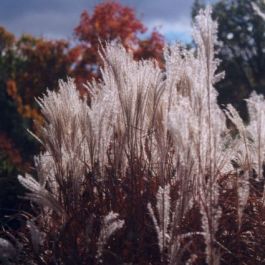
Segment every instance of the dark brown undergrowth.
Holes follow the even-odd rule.
[[[20,251],[16,264],[63,264],[67,265],[74,264],[134,264],[151,265],[170,264],[167,260],[161,260],[155,229],[147,207],[148,202],[155,202],[159,180],[154,177],[150,179],[148,171],[138,170],[144,166],[139,163],[134,168],[137,178],[133,186],[127,183],[132,181],[129,175],[125,176],[123,180],[117,180],[109,169],[110,175],[106,176],[107,184],[97,181],[86,183],[85,192],[80,194],[80,208],[72,208],[63,224],[56,214],[51,217],[53,228],[45,232],[45,224],[40,224],[46,235],[44,242],[38,246],[28,228],[17,233],[15,237],[6,231],[2,232],[1,236],[11,241]],[[216,244],[221,253],[221,264],[265,264],[264,244],[265,240],[265,211],[262,201],[262,182],[258,182],[253,179],[249,196],[244,212],[241,227],[239,227],[238,216],[238,201],[236,185],[236,178],[241,177],[236,175],[223,176],[219,181],[220,194],[219,204],[223,210],[216,236]],[[202,231],[201,216],[198,204],[195,203],[183,218],[177,232],[178,235],[190,234],[187,238],[180,240],[181,258],[178,264],[205,264],[205,245],[203,236],[197,233]],[[100,231],[101,217],[107,214],[112,209],[119,214],[120,218],[125,221],[125,226],[110,237],[101,258],[97,260],[97,243]],[[178,191],[178,182],[171,189],[173,203]],[[30,219],[33,217],[24,215],[23,219]],[[93,179],[93,173],[90,173],[88,179]],[[115,185],[109,185],[110,178]],[[37,224],[38,219],[34,219]],[[104,189],[101,187],[110,187]]]

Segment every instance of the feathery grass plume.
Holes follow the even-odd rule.
[[[219,189],[217,181],[221,173],[227,173],[227,170],[233,170],[230,159],[232,153],[230,148],[224,148],[227,144],[228,133],[225,116],[218,106],[216,99],[217,95],[213,85],[222,78],[222,74],[216,74],[217,67],[219,62],[215,57],[215,52],[214,47],[217,42],[216,35],[217,24],[211,20],[211,9],[208,7],[205,11],[201,11],[196,18],[194,28],[194,39],[197,45],[196,51],[188,51],[178,45],[167,48],[165,53],[166,63],[166,69],[165,92],[162,98],[165,100],[167,106],[165,114],[167,121],[167,129],[174,142],[175,166],[175,181],[184,186],[181,186],[185,191],[192,190],[192,193],[180,191],[179,203],[183,206],[181,211],[176,206],[176,210],[173,214],[174,224],[178,224],[178,220],[183,218],[189,207],[192,197],[199,201],[202,217],[202,221],[206,244],[207,263],[212,264],[218,264],[218,256],[215,247],[215,234],[218,228],[218,223],[221,213],[218,204]],[[156,227],[158,222],[155,220],[153,211],[149,204],[149,209]],[[180,179],[184,172],[187,172],[185,178]],[[177,255],[172,253],[172,257]]]
[[[253,162],[253,168],[256,172],[259,180],[262,180],[264,175],[263,169],[265,160],[265,100],[263,95],[257,95],[254,91],[250,97],[246,100],[250,117],[250,121],[248,125],[247,124],[247,129],[250,134],[250,140],[253,146],[252,156],[254,161]],[[263,192],[263,202],[265,198],[265,192]]]
[[[113,157],[116,161],[115,162],[122,170],[128,166],[132,167],[136,158],[145,159],[151,154],[149,157],[150,163],[155,163],[159,157],[163,160],[162,151],[158,152],[150,138],[156,142],[156,144],[161,145],[162,138],[151,135],[150,134],[157,135],[163,129],[158,127],[160,121],[162,117],[158,119],[158,112],[162,110],[160,99],[164,89],[163,75],[157,64],[152,61],[142,61],[138,62],[132,59],[132,54],[126,53],[125,49],[118,45],[109,44],[103,52],[102,57],[105,66],[102,72],[103,81],[99,86],[106,87],[111,90],[113,109],[113,128],[115,137],[113,139]],[[143,147],[148,144],[149,151]]]
[[[156,209],[158,214],[158,218],[156,218],[154,211],[150,203],[147,205],[149,213],[151,217],[155,227],[157,235],[160,252],[162,254],[168,246],[169,241],[170,237],[169,232],[169,227],[171,218],[170,211],[171,204],[170,191],[170,185],[168,184],[163,188],[161,187],[160,186],[156,195]]]
[[[260,8],[256,3],[252,2],[251,5],[252,3],[252,7],[254,11],[255,13],[256,11],[257,15],[259,15],[264,21],[265,19],[265,13],[263,11],[262,12]]]
[[[38,227],[36,225],[33,220],[28,220],[27,222],[27,226],[29,229],[31,237],[31,241],[33,248],[34,251],[36,255],[38,255],[40,250],[40,246],[43,244],[44,240],[44,234],[40,232]]]
[[[43,206],[43,207],[47,207],[60,214],[62,213],[62,210],[60,205],[56,199],[51,193],[46,190],[44,186],[34,179],[30,174],[26,174],[25,177],[24,177],[20,175],[18,177],[19,182],[27,189],[31,192],[26,194],[26,198],[27,198]]]
[[[8,240],[1,238],[0,239],[0,260],[1,264],[6,265],[12,265],[15,260],[17,256],[18,255],[17,250],[13,245],[13,244],[8,241]]]
[[[177,104],[172,108],[169,118],[172,133],[176,142],[176,152],[179,153],[183,161],[183,154],[187,159],[183,165],[191,169],[191,176],[194,176],[195,186],[194,185],[196,199],[199,203],[202,216],[202,221],[205,238],[207,260],[208,264],[219,264],[216,258],[215,241],[215,234],[218,228],[218,220],[220,216],[220,209],[218,206],[218,196],[219,192],[217,183],[218,177],[224,168],[228,168],[223,166],[229,163],[230,150],[224,148],[226,140],[227,130],[225,123],[225,116],[217,105],[216,92],[213,86],[222,76],[222,74],[216,74],[217,67],[220,61],[215,58],[215,51],[214,47],[217,42],[216,34],[217,30],[217,24],[211,18],[211,9],[209,6],[205,11],[201,11],[195,20],[193,31],[194,40],[197,46],[196,53],[189,51],[180,56],[181,60],[187,60],[187,63],[179,63],[186,66],[184,73],[185,78],[188,85],[186,90],[190,88],[190,92],[179,89],[180,93],[178,96]],[[186,119],[180,119],[184,108],[186,113]],[[172,67],[172,63],[168,67]]]
[[[68,227],[68,232],[77,238],[80,231],[74,229],[74,218],[78,219],[77,217],[83,206],[91,203],[85,198],[88,196],[93,197],[96,190],[94,186],[88,187],[87,185],[91,180],[86,179],[88,172],[94,172],[97,176],[97,181],[101,181],[104,175],[105,161],[112,131],[110,119],[112,114],[111,109],[112,105],[111,100],[105,92],[94,89],[93,101],[89,107],[85,99],[81,99],[73,81],[70,78],[67,83],[60,82],[58,91],[48,91],[47,94],[38,100],[42,113],[45,118],[45,122],[43,126],[39,128],[39,136],[46,151],[35,158],[35,164],[38,175],[38,180],[36,180],[27,173],[25,177],[19,176],[18,178],[22,185],[30,191],[26,197],[35,202],[41,207],[41,215],[38,219],[41,226],[41,231],[45,231],[50,236],[57,231],[58,235],[58,240],[62,240],[62,234],[66,227],[73,226],[72,231]],[[35,251],[36,249],[36,244],[32,244]],[[73,240],[71,243],[75,244]]]
[[[240,173],[237,177],[237,185],[238,203],[238,209],[239,229],[241,228],[242,224],[242,222],[243,212],[247,204],[247,203],[249,196],[250,187],[249,178],[249,173],[251,173],[247,171],[243,171],[241,175]]]
[[[107,151],[110,135],[110,119],[111,111],[107,111],[111,108],[111,98],[107,99],[102,91],[95,91],[94,100],[89,108],[86,101],[81,99],[73,81],[69,79],[67,83],[62,82],[58,83],[60,87],[58,92],[48,91],[46,95],[38,101],[46,121],[43,127],[39,129],[39,133],[44,145],[46,152],[40,155],[36,160],[36,167],[38,168],[39,180],[43,183],[48,185],[50,190],[55,197],[59,199],[62,205],[75,209],[79,204],[79,200],[86,174],[90,170],[98,170],[98,178],[101,178]],[[67,206],[66,203],[69,196],[73,197]]]
[[[257,152],[253,152],[253,156],[255,156],[255,161],[254,165],[253,165],[256,172],[257,172],[258,178],[262,179],[262,173],[265,157],[265,109],[264,105],[265,101],[264,96],[261,95],[257,95],[254,91],[246,101],[247,101],[248,111],[249,111],[250,121],[246,128],[249,131],[250,135],[250,139],[254,147],[253,149]]]
[[[237,166],[245,170],[246,170],[250,171],[254,165],[253,156],[253,152],[256,152],[255,151],[253,147],[253,143],[251,140],[251,136],[249,132],[239,114],[231,104],[229,104],[228,106],[227,104],[227,109],[225,112],[228,118],[236,127],[238,131],[238,144],[236,152],[234,155],[237,156],[234,158],[237,165]]]
[[[243,212],[246,206],[249,195],[250,185],[249,180],[249,176],[252,175],[252,169],[258,169],[257,172],[259,175],[259,168],[257,168],[258,163],[256,162],[255,155],[258,149],[255,146],[256,142],[253,138],[251,134],[249,129],[244,125],[243,121],[237,112],[232,105],[228,105],[226,113],[228,117],[236,127],[238,131],[238,136],[235,141],[238,143],[235,147],[235,153],[232,159],[235,164],[237,168],[239,168],[241,174],[237,174],[236,178],[236,182],[238,201],[237,211],[238,213],[238,225],[240,230],[242,223]],[[252,127],[255,120],[251,121]],[[250,109],[251,113],[254,111]]]
[[[98,248],[97,249],[97,258],[100,262],[100,259],[103,253],[104,247],[109,239],[117,230],[121,229],[124,225],[124,221],[119,219],[118,218],[119,215],[118,214],[111,211],[105,216],[101,225],[100,233],[99,236],[97,244]]]
[[[87,105],[86,101],[81,99],[73,81],[70,78],[67,83],[61,82],[59,84],[60,88],[58,93],[50,91],[43,98],[38,100],[39,105],[46,120],[45,125],[40,130],[41,138],[45,144],[45,148],[49,155],[52,156],[53,160],[60,163],[61,167],[55,171],[58,184],[63,181],[63,176],[66,176],[67,171],[72,173],[70,177],[77,178],[74,182],[77,186],[75,187],[77,192],[79,191],[78,179],[81,180],[86,170],[86,165],[92,170],[96,164],[102,165],[106,156],[107,144],[109,140],[109,123],[111,112],[107,111],[111,104],[111,100],[105,97],[104,91],[98,91],[94,90],[94,99],[90,107]]]

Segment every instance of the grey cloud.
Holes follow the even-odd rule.
[[[143,11],[144,17],[145,20],[149,20],[154,18],[155,17],[163,18],[169,20],[174,20],[178,19],[182,17],[186,17],[190,15],[190,9],[192,5],[193,1],[194,0],[170,0],[152,1],[148,0],[150,1],[138,1],[139,3],[135,5],[136,9],[142,11]]]

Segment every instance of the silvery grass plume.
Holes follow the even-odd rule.
[[[84,201],[84,197],[87,192],[87,173],[92,171],[96,173],[100,182],[103,175],[103,168],[111,133],[110,122],[111,111],[107,111],[111,105],[111,99],[106,98],[106,93],[94,90],[93,101],[90,107],[80,96],[73,81],[69,79],[67,83],[60,82],[58,92],[52,91],[48,91],[44,97],[38,100],[42,113],[45,118],[45,122],[43,126],[39,128],[39,138],[46,151],[35,158],[35,163],[38,175],[38,180],[27,174],[24,176],[18,176],[20,183],[30,191],[25,197],[36,203],[41,207],[41,215],[38,219],[41,226],[46,231],[60,234],[68,226],[74,222],[73,218],[79,218],[80,212],[83,205],[89,205],[90,201]],[[109,232],[108,227],[103,226],[100,228],[106,230],[110,235],[122,226],[121,220],[116,219],[111,222],[117,227]],[[36,242],[36,233],[33,234],[31,228],[31,234],[34,251],[37,250],[40,242]],[[96,193],[97,189],[92,187],[92,192]],[[81,232],[77,230],[72,232],[77,234]],[[106,241],[108,237],[103,238]],[[100,246],[102,252],[103,246]]]
[[[164,116],[167,120],[166,129],[173,140],[175,159],[175,171],[174,181],[181,186],[175,208],[170,219],[170,208],[169,185],[159,189],[157,196],[158,219],[155,218],[154,212],[150,205],[148,207],[157,231],[160,251],[167,247],[171,264],[175,264],[179,258],[179,240],[186,235],[176,235],[176,229],[191,206],[194,199],[199,203],[202,217],[203,233],[205,237],[207,264],[219,264],[220,257],[215,242],[215,234],[218,229],[218,221],[221,215],[221,211],[218,205],[219,189],[217,181],[219,176],[233,170],[231,159],[234,150],[226,143],[231,139],[226,126],[226,118],[223,112],[219,109],[216,99],[217,95],[213,85],[222,78],[223,74],[215,74],[220,60],[215,58],[215,52],[217,25],[211,18],[211,10],[209,6],[205,11],[201,11],[195,20],[193,35],[197,47],[195,51],[185,49],[178,45],[167,48],[165,53],[166,63],[166,70],[165,91],[162,97],[166,105]],[[161,220],[161,208],[163,212],[164,220]],[[164,200],[159,199],[164,194]],[[170,228],[172,232],[169,237]]]
[[[97,258],[100,259],[103,253],[104,247],[108,240],[112,235],[114,233],[118,230],[122,228],[124,224],[124,221],[118,219],[118,214],[111,211],[104,218],[102,223],[102,227],[100,233],[97,244],[98,245],[97,254]]]
[[[238,201],[239,205],[238,210],[239,222],[239,226],[241,226],[243,211],[247,203],[250,188],[249,177],[253,175],[253,171],[254,169],[258,181],[262,182],[264,172],[265,154],[265,140],[264,136],[265,130],[265,102],[264,97],[253,92],[247,100],[247,103],[250,120],[249,124],[245,125],[236,110],[230,105],[227,107],[228,111],[226,112],[228,117],[236,126],[238,130],[237,151],[233,159],[239,169],[240,169],[241,173],[237,178]],[[265,199],[264,186],[263,188],[263,204]]]
[[[250,140],[252,141],[254,148],[253,148],[255,152],[252,152],[253,159],[254,161],[253,166],[256,172],[259,179],[262,179],[263,169],[263,165],[265,161],[265,111],[264,102],[265,104],[264,96],[255,94],[257,92],[253,92],[247,101],[248,110],[250,118],[250,121],[246,129],[248,129],[250,136]]]
[[[247,102],[250,118],[250,122],[247,127],[250,134],[250,140],[252,143],[254,151],[252,154],[254,162],[253,163],[253,168],[257,174],[259,180],[262,180],[264,176],[264,171],[263,171],[265,160],[265,101],[264,96],[258,95],[254,92],[253,92]],[[265,201],[265,187],[264,185],[263,194],[263,204]]]
[[[160,251],[163,251],[161,234],[164,230],[164,238],[174,238],[174,234],[169,233],[171,227],[179,227],[179,221],[187,212],[194,199],[199,202],[202,219],[203,233],[206,245],[207,264],[220,264],[220,255],[215,236],[218,229],[218,222],[221,215],[221,209],[219,205],[219,190],[218,179],[222,176],[235,171],[231,161],[235,162],[243,172],[237,179],[239,228],[241,227],[243,214],[249,195],[249,178],[253,169],[261,173],[263,162],[261,147],[263,143],[261,139],[263,125],[262,116],[262,108],[257,104],[261,101],[253,95],[248,103],[252,118],[250,125],[246,128],[237,111],[229,104],[225,113],[220,110],[217,104],[214,84],[222,78],[222,74],[215,74],[219,61],[215,57],[215,51],[217,28],[216,22],[211,20],[211,10],[209,6],[205,11],[201,11],[196,18],[193,33],[197,49],[193,51],[188,51],[177,45],[166,49],[166,91],[169,95],[168,106],[168,128],[175,145],[175,159],[179,162],[176,168],[175,180],[185,186],[181,186],[180,196],[175,204],[182,207],[173,210],[171,223],[167,223],[167,228],[162,230],[160,218],[156,219],[153,210],[149,204],[148,208],[157,231]],[[179,260],[179,240],[189,235],[177,235],[167,253],[173,265]],[[235,125],[240,134],[233,140],[226,126],[226,115]],[[157,199],[157,203],[163,203],[166,210],[170,202],[169,198],[164,201]],[[252,129],[256,129],[255,133],[249,134]],[[251,106],[254,100],[256,107]],[[256,150],[260,150],[255,158]],[[170,215],[167,210],[166,219]],[[157,207],[158,210],[163,206]],[[256,134],[258,138],[254,139]],[[192,190],[192,193],[186,192]]]
[[[178,55],[177,60],[171,59],[172,63],[168,66],[170,71],[174,67],[175,73],[181,72],[181,76],[171,77],[176,79],[172,82],[169,78],[170,83],[175,83],[175,87],[181,87],[177,93],[175,105],[173,102],[169,115],[170,131],[175,140],[175,148],[178,155],[183,166],[188,168],[190,176],[189,182],[194,183],[193,190],[193,198],[199,202],[202,219],[202,223],[206,246],[207,264],[219,264],[219,256],[215,247],[215,234],[218,228],[218,222],[221,212],[218,203],[219,190],[217,181],[219,176],[228,172],[232,167],[230,163],[231,149],[225,147],[228,133],[225,122],[226,120],[225,116],[218,106],[216,99],[217,95],[213,85],[222,78],[223,74],[216,74],[217,67],[220,61],[215,58],[215,51],[214,47],[217,43],[216,32],[217,34],[217,24],[211,18],[211,10],[209,6],[205,11],[201,11],[195,20],[193,31],[194,40],[197,46],[196,51],[185,51]],[[178,65],[182,65],[182,70],[178,69]],[[183,120],[184,108],[186,113]],[[187,85],[182,85],[184,81]],[[179,176],[182,174],[175,174]]]
[[[256,3],[252,2],[251,5],[252,3],[252,7],[253,9],[257,14],[258,15],[264,20],[265,20],[265,14]],[[263,4],[265,4],[264,0],[263,2],[262,0]]]
[[[263,176],[263,169],[265,161],[265,141],[264,137],[265,119],[264,114],[265,116],[265,107],[264,109],[265,100],[263,96],[257,95],[254,91],[250,97],[247,101],[250,118],[250,123],[248,128],[252,135],[252,140],[253,140],[256,152],[255,155],[256,166],[255,169],[260,180]],[[265,21],[265,13],[261,9],[256,3],[252,3],[252,6],[255,12]],[[265,203],[265,185],[264,183],[263,196],[263,203]],[[265,3],[263,0],[262,2],[263,6]]]
[[[168,246],[170,238],[169,226],[170,224],[171,215],[170,211],[171,205],[170,190],[170,186],[169,184],[164,187],[165,188],[159,187],[156,197],[156,209],[158,213],[158,218],[156,218],[154,211],[150,203],[149,202],[147,206],[156,230],[158,241],[158,243],[161,254],[165,253],[164,252]]]
[[[10,243],[11,242],[3,238],[0,238],[0,260],[1,264],[6,265],[10,265],[15,264],[12,262],[14,262],[18,255],[18,250],[12,245],[14,244]]]
[[[102,76],[103,82],[98,84],[99,89],[109,90],[107,96],[112,99],[112,106],[108,111],[113,112],[112,121],[112,128],[113,136],[111,142],[113,148],[111,157],[116,165],[115,169],[124,171],[128,166],[131,170],[132,175],[133,166],[135,159],[146,160],[152,165],[157,164],[158,158],[163,161],[164,154],[161,145],[165,145],[165,139],[166,135],[162,121],[163,117],[158,117],[163,110],[161,99],[164,90],[163,74],[156,63],[152,61],[144,61],[136,62],[130,53],[129,55],[124,48],[118,45],[108,44],[105,50],[105,53],[101,55],[104,62],[104,68],[102,71]],[[156,171],[161,170],[161,162]]]

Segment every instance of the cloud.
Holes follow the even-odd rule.
[[[190,9],[194,0],[159,0],[153,1],[149,0],[145,1],[139,1],[134,1],[134,7],[135,7],[137,11],[139,11],[143,12],[144,18],[146,20],[150,20],[154,18],[158,18],[163,19],[170,21],[183,18],[184,17],[189,17],[190,15],[191,9]]]
[[[33,13],[29,16],[30,15],[23,15],[14,19],[6,25],[8,30],[18,35],[26,33],[32,34],[36,36],[41,36],[51,38],[67,38],[71,36],[74,28],[77,24],[79,20],[79,15],[71,17],[66,19],[64,14],[58,13],[54,11],[50,12],[44,13],[46,12],[40,13]]]
[[[168,21],[164,19],[156,19],[145,22],[148,27],[150,31],[154,28],[155,28],[164,36],[165,36],[168,41],[172,41],[177,40],[188,42],[191,40],[191,34],[192,30],[191,23],[190,19],[184,17],[183,19],[177,20]]]

